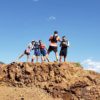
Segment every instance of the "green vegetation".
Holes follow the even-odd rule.
[[[80,63],[78,62],[74,64],[77,66],[75,67],[82,67]]]

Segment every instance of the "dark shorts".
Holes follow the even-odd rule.
[[[31,54],[25,50],[24,53],[24,54],[29,55]]]
[[[39,49],[35,50],[34,51],[34,55],[36,56],[40,56],[40,54],[41,54]]]
[[[54,46],[49,46],[48,51],[49,52],[54,51],[56,53],[58,50],[58,48]]]
[[[60,56],[62,56],[66,57],[67,55],[67,48],[63,48],[65,49],[61,49],[60,54]]]
[[[41,54],[42,56],[46,56],[47,52],[46,49],[40,49]]]

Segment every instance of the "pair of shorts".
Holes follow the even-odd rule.
[[[30,52],[26,52],[28,51],[26,50],[25,49],[24,54],[29,55],[30,55]]]
[[[41,54],[42,56],[46,56],[47,52],[46,49],[40,49]]]
[[[40,50],[36,49],[38,50],[34,50],[34,55],[36,56],[40,56],[41,52],[40,54]]]
[[[62,56],[66,57],[67,55],[67,48],[63,48],[65,49],[61,49],[60,54],[60,56]]]
[[[49,52],[54,51],[56,53],[58,50],[58,48],[54,46],[49,46],[48,51]]]

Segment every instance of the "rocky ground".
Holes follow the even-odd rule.
[[[88,71],[83,69],[80,64],[76,63],[58,63],[54,62],[56,63],[38,63],[34,64],[30,63],[14,63],[7,65],[2,65],[2,67],[0,67],[0,100],[50,100],[73,100],[100,100],[100,73],[97,73],[92,71]]]

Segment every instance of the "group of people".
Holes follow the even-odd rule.
[[[49,62],[50,61],[49,58],[49,54],[53,51],[54,52],[56,57],[56,61],[62,62],[62,58],[64,58],[64,63],[66,60],[67,54],[67,50],[69,46],[69,42],[67,38],[65,37],[67,36],[63,36],[61,40],[59,36],[58,37],[58,32],[56,31],[54,31],[54,34],[50,36],[49,40],[50,42],[49,48],[47,49],[45,44],[44,44],[42,40],[37,41],[33,40],[32,39],[31,43],[29,43],[27,47],[23,53],[24,54],[22,54],[18,57],[17,61],[25,55],[27,56],[27,63],[29,61],[30,57],[30,53],[33,49],[34,51],[34,53],[31,59],[31,62],[35,63],[34,62],[35,58],[37,63],[40,56],[41,57],[41,61],[43,62],[47,60]],[[58,53],[58,44],[56,43],[60,42],[60,47],[61,47],[59,56]],[[59,57],[60,55],[60,59]]]

